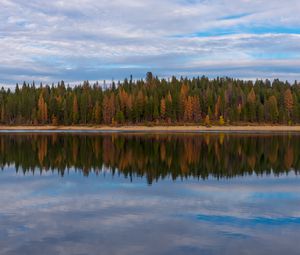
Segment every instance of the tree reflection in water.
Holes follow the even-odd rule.
[[[107,168],[114,174],[121,174],[127,177],[146,177],[149,184],[160,179],[167,177],[174,179],[191,177],[205,179],[209,177],[222,178],[231,178],[236,176],[272,174],[279,175],[293,170],[297,174],[300,168],[300,161],[298,156],[300,151],[300,135],[278,134],[274,135],[258,134],[184,134],[66,134],[52,133],[50,134],[0,134],[0,163],[1,167],[13,164],[16,166],[16,171],[44,173],[48,171],[58,171],[62,177],[70,170],[81,171],[87,177],[91,171],[97,174]]]

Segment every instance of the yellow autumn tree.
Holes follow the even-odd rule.
[[[44,99],[42,92],[39,97],[38,104],[38,118],[40,122],[44,124],[45,123],[47,122],[48,118],[48,111],[47,104]]]
[[[222,125],[226,124],[225,123],[225,121],[223,117],[223,116],[220,116],[219,120],[219,124]]]
[[[166,102],[164,98],[162,98],[160,104],[160,108],[161,118],[164,119],[165,119],[166,109]]]
[[[193,115],[193,104],[192,100],[193,101],[191,96],[190,96],[185,100],[184,115],[184,120],[186,121],[190,121],[188,122],[192,121]]]
[[[284,102],[286,110],[287,110],[289,120],[291,118],[291,114],[294,106],[293,96],[291,90],[289,89],[287,89],[284,94]]]
[[[209,127],[210,125],[210,119],[209,115],[206,115],[204,122],[205,125]]]

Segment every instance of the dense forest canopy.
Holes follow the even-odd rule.
[[[55,86],[28,84],[24,82],[22,86],[17,85],[14,91],[2,88],[0,92],[0,124],[19,125],[39,125],[50,124],[54,125],[117,124],[145,124],[149,123],[170,124],[188,123],[209,125],[213,124],[266,123],[289,124],[300,123],[300,83],[283,82],[277,79],[273,81],[265,80],[249,81],[227,78],[218,78],[210,80],[206,77],[199,77],[190,79],[184,78],[159,79],[148,72],[145,80],[138,80],[126,79],[122,82],[113,83],[110,87],[105,89],[97,83],[91,84],[87,81],[80,85],[73,87],[68,86],[62,81]]]

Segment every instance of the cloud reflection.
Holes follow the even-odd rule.
[[[4,192],[0,197],[0,236],[1,254],[41,254],[92,254],[96,251],[106,254],[131,254],[135,253],[152,254],[197,254],[201,253],[220,254],[234,254],[253,253],[264,254],[268,252],[279,255],[284,250],[290,254],[297,254],[299,246],[296,237],[299,233],[300,180],[296,177],[275,177],[256,178],[246,177],[220,181],[215,180],[197,181],[189,180],[173,182],[167,179],[149,187],[143,182],[132,182],[122,177],[114,178],[108,175],[106,177],[93,175],[85,179],[77,173],[60,178],[56,175],[40,176],[19,176],[6,169],[0,173],[0,184]],[[272,199],[264,195],[269,193],[274,194]]]

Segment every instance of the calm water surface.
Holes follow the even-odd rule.
[[[157,254],[299,254],[300,246],[300,179],[298,175],[300,168],[300,134],[276,134],[272,135],[260,134],[190,134],[186,135],[150,134],[1,134],[0,139],[0,233],[0,254]]]

